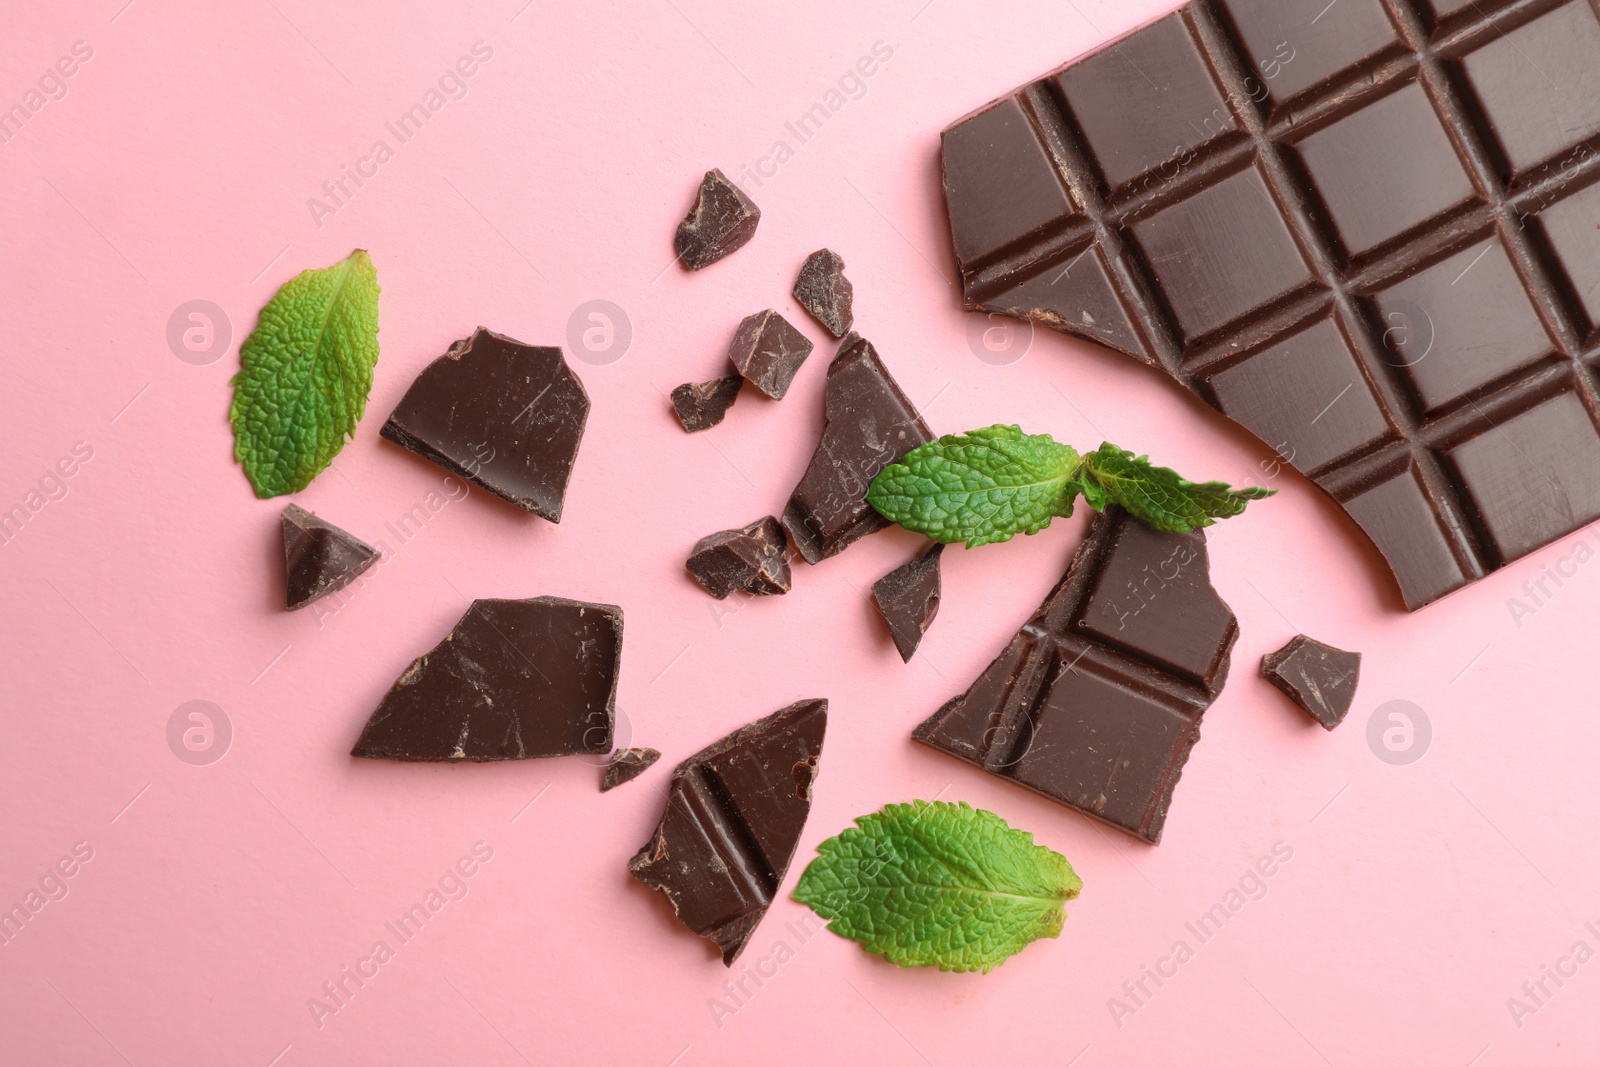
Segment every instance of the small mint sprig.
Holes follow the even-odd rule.
[[[1107,442],[1084,455],[1044,434],[1030,436],[1014,425],[997,425],[959,435],[948,435],[916,449],[880,473],[868,488],[867,501],[889,520],[943,543],[964,543],[969,547],[1005,541],[1020,533],[1033,534],[1047,527],[1054,517],[1070,517],[1077,496],[1099,511],[1115,503],[1158,532],[1188,532],[1242,512],[1250,501],[1270,496],[1275,491],[1254,487],[1236,490],[1221,482],[1195,483]]]

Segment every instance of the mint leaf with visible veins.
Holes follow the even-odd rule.
[[[1241,514],[1249,501],[1271,496],[1276,491],[1254,487],[1236,490],[1219,481],[1192,483],[1169,468],[1153,466],[1146,456],[1138,456],[1104,442],[1099,449],[1084,455],[1080,475],[1085,502],[1100,511],[1110,504],[1118,504],[1153,529],[1165,532],[1187,532],[1213,524],[1215,520]]]
[[[379,285],[367,251],[357,249],[343,261],[325,269],[305,270],[282,286],[262,310],[256,328],[240,347],[241,371],[231,380],[236,391],[230,413],[236,439],[235,455],[260,498],[298,492],[329,464],[353,434],[365,407],[379,350],[377,339]]]
[[[1059,937],[1065,918],[1063,903],[1078,896],[1082,883],[1065,857],[1032,842],[1032,835],[1009,827],[998,815],[968,805],[917,800],[909,804],[891,804],[817,846],[819,853],[803,874],[793,896],[829,921],[828,929],[901,966],[937,966],[940,970],[988,972],[1036,939]]]
[[[1018,533],[1034,534],[1048,526],[1053,518],[1070,516],[1079,487],[1075,479],[1081,462],[1078,452],[1046,435],[1027,435],[1016,425],[996,425],[962,435],[947,435],[915,449],[879,473],[869,488],[866,500],[887,519],[944,543],[966,542],[968,547],[1006,541]]]

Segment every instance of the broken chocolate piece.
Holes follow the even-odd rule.
[[[617,607],[546,596],[524,600],[476,599],[449,635],[432,650],[411,663],[370,718],[352,752],[352,756],[410,761],[488,761],[547,757],[583,753],[604,755],[612,749],[615,699],[622,646],[623,612]]]
[[[843,273],[845,265],[841,257],[825,247],[813,253],[805,260],[793,289],[795,299],[838,339],[848,332],[853,322],[853,286]]]
[[[291,502],[283,511],[281,521],[287,577],[287,610],[295,610],[344,588],[376,562],[379,556],[378,550]]]
[[[631,781],[640,775],[661,758],[661,752],[652,748],[627,748],[613,751],[603,774],[600,790],[604,792]]]
[[[859,538],[891,525],[866,500],[866,491],[877,474],[913,449],[934,439],[931,430],[888,372],[872,345],[852,332],[841,343],[840,351],[829,368],[825,394],[825,422],[821,440],[784,513],[783,523],[800,554],[812,564],[841,552]]]
[[[1199,735],[1200,717],[1222,689],[1238,628],[1233,614],[1211,586],[1204,533],[1157,533],[1114,505],[1096,517],[1064,577],[1033,616],[965,694],[957,697],[916,728],[912,737],[1152,843],[1159,841],[1177,779]]]
[[[676,230],[675,247],[687,269],[698,270],[727,256],[747,243],[754,234],[760,219],[760,210],[739,187],[734,184],[718,169],[713,169],[704,176],[691,209]]]
[[[791,862],[811,805],[811,789],[824,739],[828,701],[806,699],[741,728],[681,763],[673,772],[666,810],[652,838],[630,861],[629,870],[641,883],[665,896],[680,921],[693,932],[717,944],[728,967],[737,958],[777,894]]]
[[[1302,635],[1297,635],[1281,649],[1262,658],[1261,674],[1328,731],[1343,721],[1352,704],[1359,677],[1360,654],[1341,650]]]
[[[755,595],[784,594],[791,588],[791,572],[788,557],[787,540],[782,526],[776,518],[768,516],[742,529],[724,531],[701,538],[687,562],[687,569],[696,582],[718,599],[723,599],[736,590]]]
[[[671,394],[671,401],[676,415],[686,432],[699,432],[718,425],[736,400],[744,381],[741,375],[736,374],[701,383],[686,383],[675,388]]]
[[[581,382],[568,366],[559,347],[532,347],[479,327],[471,337],[456,342],[417,377],[383,427],[380,435],[550,522],[560,522],[566,489],[591,405]]]
[[[872,599],[888,626],[892,638],[904,662],[909,662],[939,610],[941,594],[941,578],[940,561],[944,544],[934,543],[917,556],[874,583],[872,590]]]
[[[951,228],[968,308],[1025,318],[1127,353],[1160,371],[1244,427],[1338,502],[1386,557],[1407,607],[1414,610],[1600,518],[1600,382],[1593,371],[1600,320],[1600,188],[1572,168],[1592,155],[1600,124],[1600,18],[1592,4],[1442,1],[1196,0],[969,115],[943,133],[943,168]]]
[[[814,348],[813,343],[775,310],[769,309],[749,316],[741,322],[730,345],[729,356],[735,368],[760,391],[775,400],[782,400],[796,373]]]

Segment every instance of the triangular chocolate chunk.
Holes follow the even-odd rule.
[[[887,624],[892,638],[904,662],[909,662],[939,610],[942,588],[940,561],[944,545],[935,543],[917,556],[874,583],[872,590],[872,600]]]
[[[613,751],[603,773],[600,789],[605,792],[633,780],[642,774],[661,758],[661,751],[651,748],[628,748]]]
[[[381,430],[381,435],[522,508],[555,523],[561,519],[566,489],[591,405],[582,383],[567,365],[560,348],[530,346],[480,327],[471,337],[456,342],[417,377]]]
[[[777,894],[795,852],[810,808],[811,792],[826,729],[827,700],[802,700],[772,715],[745,726],[681,763],[673,773],[666,810],[651,840],[629,861],[630,872],[646,886],[663,894],[684,926],[718,945],[726,965],[732,965]]]
[[[376,562],[380,552],[342,529],[291,503],[283,511],[281,520],[287,577],[287,610],[295,610],[344,588]]]
[[[622,646],[623,614],[619,607],[546,596],[524,600],[476,599],[448,637],[404,671],[370,718],[351,755],[409,761],[495,761],[586,753],[604,755],[612,749],[615,699]]]
[[[1326,730],[1331,730],[1345,718],[1352,704],[1359,677],[1361,654],[1341,650],[1302,635],[1298,635],[1281,649],[1262,658],[1261,674]]]
[[[761,216],[760,210],[747,195],[717,168],[705,174],[689,213],[680,223],[675,233],[675,247],[686,269],[698,270],[720,260],[740,248],[753,237]]]
[[[929,427],[892,377],[871,344],[852,332],[845,338],[828,371],[825,392],[825,421],[821,439],[806,471],[792,495],[782,520],[795,546],[807,562],[813,564],[838,553],[862,537],[890,525],[866,500],[867,489],[877,474],[915,448],[935,439]]]
[[[1040,608],[970,688],[917,727],[912,737],[1150,842],[1158,843],[1179,774],[1199,736],[1200,717],[1222,689],[1238,629],[1234,616],[1211,586],[1204,533],[1157,533],[1114,506],[1096,517],[1065,576]]]

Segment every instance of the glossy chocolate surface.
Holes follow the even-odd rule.
[[[382,428],[381,435],[518,506],[553,522],[560,522],[565,494],[589,413],[590,402],[582,383],[568,366],[560,348],[530,346],[480,327],[471,337],[457,342],[418,376]]]
[[[281,523],[286,569],[286,608],[296,610],[344,588],[379,559],[379,551],[338,527],[291,502],[282,512]]]
[[[680,764],[672,775],[666,809],[651,840],[630,860],[629,871],[644,885],[663,894],[679,920],[692,931],[714,943],[729,967],[743,950],[782,885],[808,815],[827,722],[827,700],[803,700],[728,735]]]
[[[352,752],[353,756],[411,761],[499,761],[585,753],[603,755],[612,749],[615,699],[622,647],[623,618],[621,608],[546,596],[524,600],[476,600],[453,629],[434,649],[414,661],[402,674],[368,721]]]
[[[1182,8],[964,118],[943,133],[943,164],[948,210],[968,308],[1015,315],[1129,354],[1177,381],[1256,434],[1269,448],[1262,469],[1295,466],[1342,505],[1388,559],[1407,608],[1420,607],[1600,517],[1600,42],[1600,17],[1582,0],[1193,0]]]
[[[1204,533],[1158,534],[1115,507],[1096,517],[1060,584],[972,686],[916,728],[914,738],[1152,843],[1160,839],[1178,777],[1199,735],[1201,716],[1222,689],[1238,629],[1233,614],[1211,586]]]

